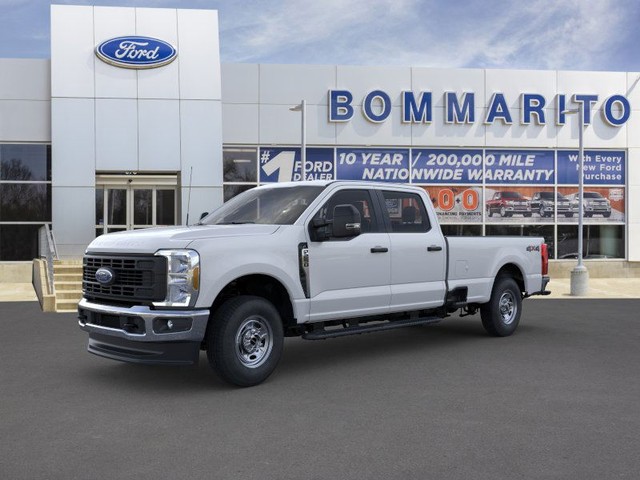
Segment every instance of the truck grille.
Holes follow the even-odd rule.
[[[166,296],[166,287],[167,265],[165,257],[157,256],[125,256],[99,255],[87,254],[83,260],[83,292],[85,297],[89,299],[103,299],[121,301],[128,303],[162,301]],[[100,283],[96,278],[96,271],[101,268],[108,269],[113,275],[113,281],[108,284]]]

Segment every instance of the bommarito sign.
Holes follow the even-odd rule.
[[[476,119],[476,100],[474,92],[444,92],[444,122],[448,124],[470,124],[481,121],[488,126],[498,121],[508,125],[515,122],[505,94],[498,92],[493,94],[487,106],[487,112],[484,119]],[[401,122],[411,124],[430,124],[433,120],[433,94],[429,91],[402,91],[401,96]],[[544,125],[550,122],[545,109],[548,105],[548,99],[538,93],[520,93],[519,122],[524,125],[533,124]],[[591,124],[593,107],[600,99],[598,94],[557,94],[555,98],[555,125],[564,125],[566,121],[565,111],[568,107],[568,99],[574,106],[582,106],[584,114],[584,125]],[[361,102],[363,115],[369,122],[382,123],[390,117],[392,110],[392,101],[390,95],[382,90],[373,90],[365,95]],[[349,122],[355,114],[353,94],[348,90],[328,90],[329,122]],[[620,127],[630,119],[631,107],[625,95],[615,94],[604,99],[602,114],[605,121],[612,127]]]

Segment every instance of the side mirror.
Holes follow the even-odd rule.
[[[358,236],[361,232],[361,216],[359,211],[352,205],[343,204],[345,205],[338,205],[334,208],[333,219],[333,237],[341,238]]]
[[[330,236],[330,232],[329,227],[330,223],[326,219],[320,218],[313,218],[310,225],[310,232],[311,240],[320,242],[324,241],[329,240]]]
[[[209,213],[210,212],[203,212],[200,216],[200,221],[204,219]]]

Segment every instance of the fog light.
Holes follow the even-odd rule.
[[[174,333],[179,332],[189,331],[192,326],[192,318],[155,318],[153,321],[153,331],[158,334]]]

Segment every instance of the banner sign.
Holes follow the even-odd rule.
[[[433,204],[438,216],[440,222],[445,223],[465,223],[482,222],[482,191],[481,187],[453,185],[447,186],[433,186],[423,187],[427,192]]]
[[[584,161],[584,183],[590,185],[625,185],[625,164],[626,156],[625,151],[614,151],[586,150]],[[557,168],[559,184],[579,184],[578,170],[579,166],[579,152],[575,150],[571,151],[564,151],[558,150],[557,155],[558,159]]]
[[[546,150],[485,150],[485,184],[554,184],[554,152]]]
[[[338,148],[336,160],[337,170],[337,177],[341,180],[358,180],[403,183],[409,183],[409,149],[381,149],[359,148]]]
[[[461,184],[477,184],[482,183],[483,150],[423,149],[412,149],[411,166],[411,177],[413,183],[424,184],[444,183]]]
[[[302,176],[301,153],[301,148],[260,148],[260,182],[264,183],[294,181],[300,181]],[[306,148],[306,157],[305,180],[331,180],[335,179],[333,152],[333,148]]]

